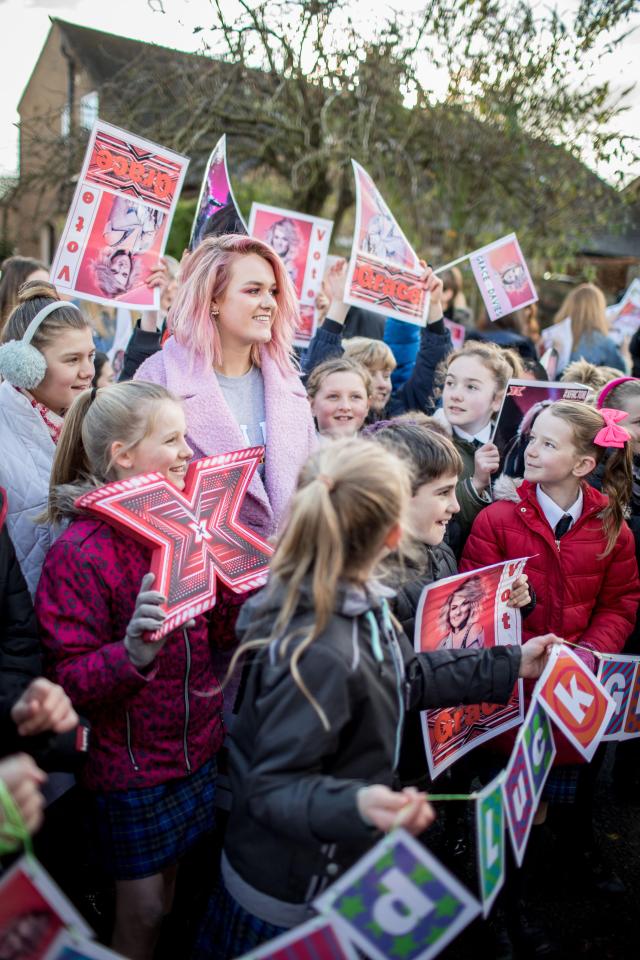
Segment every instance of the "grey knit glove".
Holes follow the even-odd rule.
[[[152,643],[144,639],[144,634],[158,630],[166,618],[165,612],[161,608],[161,604],[167,600],[161,593],[150,589],[155,579],[154,573],[149,572],[142,579],[140,590],[137,596],[133,615],[128,625],[124,639],[124,644],[131,662],[136,669],[144,669],[150,665],[166,642],[167,635]]]

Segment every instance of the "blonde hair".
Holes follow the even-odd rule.
[[[485,591],[483,586],[482,579],[479,575],[473,575],[455,588],[448,596],[440,612],[440,625],[441,629],[451,630],[452,626],[450,620],[450,614],[454,596],[462,595],[464,599],[469,603],[470,608],[466,623],[468,623],[480,609],[485,598]]]
[[[440,387],[444,382],[448,370],[453,362],[462,357],[470,357],[475,358],[490,372],[496,383],[495,395],[503,393],[510,379],[522,377],[524,370],[520,357],[515,351],[503,349],[491,342],[467,341],[461,348],[450,353],[439,366],[437,377]]]
[[[560,379],[563,382],[575,382],[583,384],[590,387],[596,392],[600,391],[604,386],[612,380],[620,377],[620,371],[610,367],[602,366],[597,366],[584,359],[579,359],[567,365],[564,370]]]
[[[343,341],[344,352],[346,356],[366,367],[372,373],[381,370],[390,373],[396,369],[397,362],[389,346],[384,341],[362,337],[354,337]]]
[[[285,657],[292,640],[301,638],[291,655],[290,668],[294,681],[315,709],[325,728],[329,729],[328,719],[305,683],[300,671],[300,662],[306,650],[324,631],[335,608],[340,581],[359,579],[382,550],[385,538],[396,523],[403,524],[411,488],[409,471],[402,461],[379,445],[366,440],[349,438],[321,447],[305,464],[271,563],[270,589],[278,586],[285,592],[270,637],[250,640],[236,651],[229,668],[229,675],[243,652],[265,646],[278,637],[283,637],[279,647],[280,656]],[[287,634],[287,629],[298,605],[301,588],[305,579],[310,581],[315,618],[309,627]]]
[[[42,308],[60,299],[56,289],[52,284],[45,281],[28,281],[21,286],[18,292],[18,303],[11,313],[2,331],[2,343],[22,339],[31,322]],[[85,329],[91,326],[80,310],[71,305],[56,309],[40,323],[31,340],[31,345],[41,351],[55,340],[59,334],[68,329]]]
[[[317,365],[308,376],[306,382],[306,390],[310,399],[314,399],[327,378],[335,373],[352,373],[360,377],[363,383],[368,398],[371,394],[372,384],[371,375],[366,367],[350,358],[345,356],[328,359]]]
[[[609,501],[601,515],[607,542],[602,558],[608,556],[615,546],[631,496],[632,486],[632,454],[631,443],[627,442],[622,448],[613,448],[606,458],[602,480],[602,489]],[[547,407],[547,412],[568,424],[573,432],[573,443],[577,451],[584,456],[591,456],[599,463],[604,459],[607,448],[594,444],[594,438],[605,425],[605,421],[601,413],[591,405],[575,401],[558,401]]]
[[[131,450],[145,438],[153,428],[158,404],[167,401],[179,403],[178,399],[163,387],[144,381],[126,381],[95,390],[86,390],[75,400],[65,417],[52,468],[47,518],[50,523],[60,523],[66,515],[55,492],[60,486],[90,480],[104,483],[115,478],[111,447],[116,440],[124,443],[123,452]]]
[[[583,283],[568,293],[554,318],[554,325],[570,317],[572,334],[574,345],[577,345],[582,338],[596,331],[608,336],[609,331],[606,318],[606,300],[600,288],[590,283]]]

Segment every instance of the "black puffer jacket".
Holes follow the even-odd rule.
[[[422,560],[417,567],[408,566],[405,571],[406,575],[401,581],[389,579],[385,582],[395,590],[396,596],[391,605],[394,613],[408,638],[413,641],[416,614],[421,594],[425,586],[457,574],[457,565],[453,551],[447,544],[443,543],[435,548],[424,545]]]
[[[463,703],[508,702],[519,670],[521,651],[517,646],[477,651],[442,651],[416,656],[404,633],[395,635],[385,600],[371,589],[344,589],[327,628],[304,653],[299,662],[299,673],[330,725],[326,731],[318,713],[291,677],[291,656],[314,617],[309,588],[302,589],[299,603],[286,634],[295,637],[283,654],[281,638],[260,651],[249,670],[245,691],[231,735],[230,768],[233,804],[224,851],[235,876],[255,890],[289,904],[305,904],[325,885],[356,861],[376,839],[376,833],[362,821],[357,810],[356,792],[366,784],[395,785],[405,711]],[[237,627],[240,640],[269,637],[283,601],[282,590],[271,584],[243,606]],[[246,902],[241,905],[250,910],[256,905]]]
[[[13,545],[4,522],[7,510],[6,492],[0,488],[0,756],[10,752],[16,747],[16,731],[10,716],[11,709],[29,683],[42,672],[37,626],[32,601],[17,559]]]

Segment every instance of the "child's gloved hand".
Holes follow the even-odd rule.
[[[144,641],[144,634],[155,631],[160,628],[167,616],[160,606],[167,600],[160,592],[149,589],[155,580],[154,573],[147,573],[142,580],[140,590],[137,596],[133,615],[128,625],[124,640],[124,644],[131,662],[136,669],[144,669],[150,665],[166,642],[166,636],[155,642]]]
[[[25,754],[17,754],[0,761],[0,778],[14,802],[29,833],[33,833],[41,825],[43,817],[44,799],[40,788],[47,778],[46,774],[37,767],[33,759]],[[2,833],[4,818],[0,810],[0,833]],[[15,847],[19,846],[20,841],[16,840]],[[3,841],[7,843],[7,838],[3,837]]]
[[[373,785],[359,789],[357,796],[358,811],[362,819],[382,831],[387,832],[400,826],[413,835],[419,835],[435,820],[435,812],[425,795],[410,787],[396,793],[385,785]]]
[[[485,443],[476,450],[474,458],[475,467],[472,482],[477,492],[482,492],[488,487],[491,479],[491,475],[499,469],[500,463],[500,454],[498,448],[492,443]]]
[[[506,605],[511,608],[519,608],[527,606],[531,601],[531,597],[527,575],[524,574],[514,580],[511,589],[511,593]]]
[[[555,644],[559,644],[563,642],[560,638],[552,634],[548,634],[541,636],[532,638],[522,645],[522,650],[519,677],[529,679],[537,679],[542,673],[546,665],[551,648]]]
[[[78,725],[79,719],[68,697],[62,688],[43,677],[39,677],[31,682],[11,709],[11,717],[16,726],[18,734],[25,737],[34,736],[48,730],[58,733],[68,732]]]

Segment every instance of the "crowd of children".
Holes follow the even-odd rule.
[[[331,267],[323,288],[324,319],[300,364],[294,353],[297,303],[285,265],[270,246],[243,235],[206,238],[184,263],[167,317],[168,339],[134,333],[124,378],[116,384],[106,356],[96,357],[90,327],[79,306],[61,300],[33,260],[0,293],[4,313],[0,352],[0,606],[0,729],[2,733],[0,776],[30,831],[46,829],[73,794],[74,829],[84,837],[74,869],[82,871],[84,891],[65,886],[65,868],[51,855],[46,865],[92,921],[98,900],[113,904],[100,936],[125,958],[152,960],[164,922],[174,915],[184,858],[206,849],[208,858],[198,909],[184,911],[178,922],[182,957],[232,960],[312,917],[311,901],[397,823],[428,846],[435,815],[419,721],[420,710],[464,703],[508,703],[517,679],[525,678],[526,697],[546,664],[551,646],[566,639],[592,672],[601,653],[639,652],[640,380],[623,374],[624,359],[610,349],[600,316],[605,298],[589,284],[574,291],[576,330],[567,379],[595,385],[594,402],[555,401],[534,421],[523,456],[524,477],[503,477],[492,431],[509,379],[543,376],[530,325],[495,343],[487,330],[476,336],[466,307],[467,342],[454,352],[445,322],[461,289],[454,272],[442,279],[425,266],[422,281],[431,298],[426,326],[411,340],[401,323],[388,322],[382,339],[345,336],[344,262]],[[221,588],[215,608],[151,643],[147,636],[165,620],[146,546],[76,505],[78,497],[109,482],[156,472],[181,491],[192,459],[263,444],[266,456],[247,489],[239,518],[275,547],[266,587],[240,596]],[[411,642],[424,586],[455,574],[518,557],[530,557],[507,602],[523,616],[523,646],[485,646],[471,616],[473,584],[448,610],[446,643],[432,653],[415,653]],[[531,848],[548,815],[559,809],[564,837],[601,890],[616,887],[596,851],[592,797],[603,750],[588,769],[558,733],[558,753],[535,818]],[[528,924],[524,896],[523,871],[510,868],[506,891],[482,926],[491,957],[553,956],[553,935]],[[485,781],[504,766],[514,738],[507,734],[472,752],[446,776],[462,790]],[[633,742],[617,748],[614,773],[621,791],[637,794],[639,756]],[[459,816],[449,820],[445,843],[470,858]],[[231,786],[231,811],[222,810],[217,795],[223,765]],[[77,728],[88,732],[88,749],[78,749]]]

